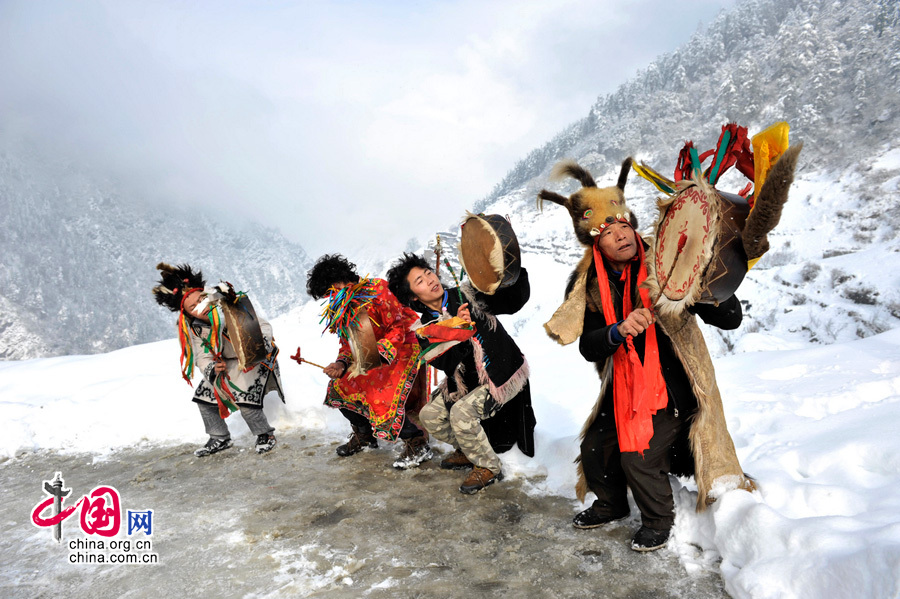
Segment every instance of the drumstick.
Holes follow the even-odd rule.
[[[289,356],[300,364],[304,362],[317,367],[323,370],[325,369],[325,367],[307,360],[301,357],[300,352],[300,347],[298,347],[296,354],[297,355]]]

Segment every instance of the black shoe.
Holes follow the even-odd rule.
[[[256,452],[260,454],[265,453],[273,449],[277,442],[275,437],[272,433],[258,434],[255,447]]]
[[[221,451],[229,448],[233,445],[231,439],[212,438],[212,436],[204,446],[198,449],[193,454],[198,457],[204,457]]]
[[[352,427],[353,431],[349,438],[348,442],[335,448],[337,455],[341,457],[348,457],[369,448],[373,449],[378,447],[377,440],[371,433],[371,431],[363,432],[356,427]]]
[[[629,511],[616,515],[601,515],[594,511],[593,507],[590,507],[576,515],[573,519],[573,527],[580,529],[592,529],[611,522],[625,518],[629,515]]]
[[[645,526],[641,526],[634,536],[632,542],[631,548],[636,551],[643,552],[658,550],[666,545],[670,534],[669,530],[659,530],[648,528]]]

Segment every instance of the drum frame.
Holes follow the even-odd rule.
[[[470,281],[477,290],[492,296],[497,290],[511,286],[517,282],[521,269],[521,255],[518,240],[510,222],[503,216],[495,214],[475,214],[469,212],[461,225],[460,241],[458,245],[458,258]],[[490,252],[471,254],[463,251],[463,237],[466,233],[466,227],[473,220],[479,221],[479,226],[493,233]],[[484,241],[480,238],[475,244],[483,249]],[[465,252],[470,254],[466,260]],[[480,232],[476,235],[486,235]]]
[[[719,191],[704,181],[695,179],[683,189],[673,196],[659,199],[660,216],[655,227],[655,235],[647,261],[649,274],[647,284],[655,306],[662,312],[677,313],[696,303],[706,303],[717,304],[733,295],[747,273],[747,258],[741,234],[750,210],[748,200],[738,195]],[[669,266],[669,273],[660,273],[662,258],[659,254],[665,242],[662,238],[670,221],[666,221],[670,210],[684,200],[684,194],[690,191],[701,193],[705,200],[703,210],[708,211],[710,227],[715,229],[715,234],[707,236],[703,244],[695,271],[688,281],[689,289],[682,290],[667,289],[671,274],[676,267],[677,261]]]

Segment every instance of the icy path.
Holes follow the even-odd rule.
[[[717,573],[687,574],[675,555],[665,550],[643,556],[627,548],[636,523],[633,519],[591,531],[577,531],[569,524],[576,508],[569,499],[527,495],[523,479],[501,482],[474,496],[462,496],[456,489],[464,473],[440,471],[436,460],[415,471],[399,472],[389,467],[395,451],[389,446],[341,460],[333,452],[339,440],[296,430],[281,433],[278,449],[263,457],[246,450],[251,439],[242,435],[231,450],[203,459],[194,458],[191,445],[118,451],[100,460],[85,454],[72,456],[43,451],[5,461],[0,467],[4,500],[0,506],[1,597],[181,597],[476,598],[580,598],[592,596],[635,598],[727,597]],[[68,542],[85,536],[78,526],[77,513],[63,524],[63,546],[53,542],[50,531],[29,525],[31,509],[45,497],[40,486],[60,470],[75,499],[99,485],[112,485],[120,492],[124,509],[154,509],[153,551],[159,555],[160,565],[102,565],[70,564]]]

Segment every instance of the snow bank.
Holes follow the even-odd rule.
[[[895,597],[900,591],[900,438],[894,430],[900,418],[900,328],[866,339],[813,347],[769,333],[737,334],[736,354],[714,360],[730,426],[742,465],[759,482],[759,493],[729,492],[702,515],[693,510],[696,492],[692,481],[676,481],[677,521],[671,550],[677,552],[688,571],[720,568],[729,592],[736,597]],[[89,452],[104,460],[116,448],[138,444],[201,444],[205,439],[199,413],[190,401],[191,390],[180,378],[175,340],[128,348],[103,355],[67,357],[0,363],[0,414],[7,432],[0,439],[0,454],[11,458],[20,452],[50,449],[66,452]],[[538,421],[536,458],[527,459],[515,450],[503,455],[505,471],[525,480],[529,492],[572,497],[575,514],[573,461],[578,451],[577,435],[600,387],[592,365],[582,360],[575,346],[560,347],[546,337],[541,326],[558,305],[568,269],[548,255],[528,255],[525,259],[533,284],[533,298],[517,316],[500,318],[517,339],[532,367],[533,402]],[[287,404],[270,397],[264,407],[276,428],[314,429],[333,433],[336,440],[349,432],[343,417],[321,404],[326,379],[318,368],[298,365],[287,358],[300,345],[306,358],[325,365],[337,354],[334,337],[320,335],[318,307],[310,303],[272,322],[282,353],[281,365]],[[227,421],[235,437],[251,436],[238,413]]]

